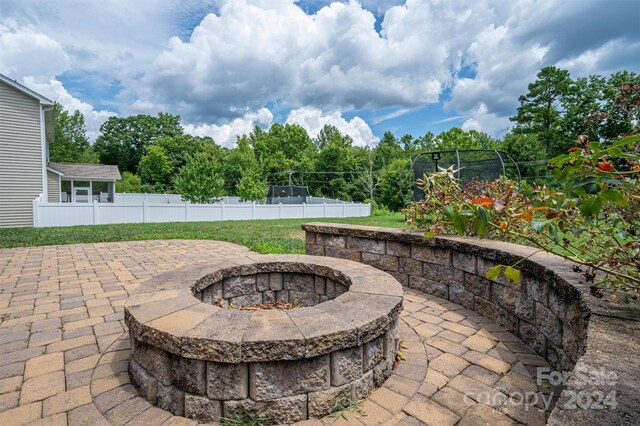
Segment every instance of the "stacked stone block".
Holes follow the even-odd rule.
[[[195,293],[195,297],[205,303],[220,305],[224,307],[232,306],[237,307],[248,306],[278,302],[285,302],[305,307],[312,306],[332,299],[348,291],[348,283],[337,281],[326,277],[310,274],[291,272],[282,273],[276,272],[260,273],[232,277],[214,282],[201,290]]]
[[[303,225],[306,232],[306,250],[308,254],[324,256],[337,256],[368,264],[391,274],[404,286],[438,296],[459,304],[488,318],[515,334],[558,369],[570,370],[585,349],[589,311],[583,303],[579,289],[581,285],[578,275],[571,273],[571,265],[562,265],[566,273],[561,276],[557,273],[559,260],[543,254],[535,254],[517,266],[523,272],[519,284],[509,283],[502,275],[494,281],[486,279],[486,271],[497,264],[510,265],[532,254],[535,250],[496,241],[444,237],[427,240],[420,233],[369,227],[312,223]]]
[[[357,346],[310,358],[288,361],[250,362],[237,364],[188,359],[133,339],[135,343],[129,371],[133,383],[137,384],[141,396],[164,410],[202,422],[218,421],[222,416],[231,417],[253,412],[271,417],[279,424],[326,416],[332,412],[334,399],[345,394],[354,399],[364,399],[391,374],[396,351],[398,351],[397,322],[390,330],[373,340]]]
[[[125,320],[130,330],[132,353],[129,369],[132,382],[139,387],[140,395],[164,410],[202,422],[216,422],[222,417],[240,416],[250,413],[270,417],[274,423],[289,423],[327,415],[334,409],[334,400],[343,394],[357,400],[365,398],[390,376],[399,344],[397,320],[402,306],[402,286],[388,274],[371,267],[344,260],[307,257],[278,259],[256,256],[257,261],[236,265],[230,264],[209,268],[198,267],[197,275],[192,267],[161,275],[145,283],[125,308]],[[300,302],[307,307],[285,311],[244,311],[218,306],[221,299],[225,305],[266,303],[271,294],[288,296],[287,301]]]

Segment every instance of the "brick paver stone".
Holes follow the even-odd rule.
[[[429,368],[441,373],[446,376],[451,378],[456,376],[469,366],[469,362],[457,356],[450,353],[444,353],[438,357],[429,364]]]
[[[25,381],[22,385],[20,399],[20,405],[24,405],[28,403],[45,399],[51,396],[56,395],[65,391],[65,378],[63,370],[54,372],[34,377]]]
[[[246,248],[227,243],[207,240],[159,240],[8,249],[0,249],[0,314],[9,315],[0,324],[0,426],[25,425],[83,425],[99,426],[112,424],[197,426],[197,421],[174,416],[158,407],[152,407],[130,383],[128,370],[130,354],[128,337],[125,333],[123,308],[130,292],[150,278],[179,267],[223,258],[251,254]],[[302,422],[298,426],[345,425],[479,425],[544,424],[545,411],[507,399],[506,393],[538,390],[530,371],[548,363],[516,336],[478,314],[446,300],[406,288],[399,327],[405,359],[396,366],[391,377],[362,404],[368,416],[348,413],[348,420],[327,418]],[[345,256],[361,257],[357,247],[369,246],[380,254],[361,256],[363,260],[394,266],[398,279],[407,284],[409,275],[421,274],[423,262],[405,258],[413,252],[411,246],[390,242],[385,247],[369,240],[340,237],[331,240]],[[375,356],[375,343],[371,343],[366,354],[344,354],[340,375],[349,376],[351,369],[367,371],[370,356]],[[181,322],[170,315],[181,308],[160,301],[161,313],[147,319],[181,331]],[[282,274],[265,274],[254,284],[275,291],[283,291]],[[449,258],[449,251],[424,250],[420,252],[425,261]],[[335,283],[329,279],[311,283],[316,290],[335,291]],[[473,258],[453,258],[459,268],[476,270]],[[399,263],[385,255],[402,256]],[[479,395],[490,395],[490,401],[484,401]],[[245,370],[243,382],[248,384],[248,374]]]
[[[452,426],[457,423],[461,418],[446,408],[431,400],[424,397],[418,396],[413,399],[410,403],[405,406],[404,410],[405,412],[421,421],[425,424],[431,426]]]
[[[14,426],[27,425],[41,418],[42,402],[36,402],[29,404],[23,405],[0,413],[0,425],[7,426]]]

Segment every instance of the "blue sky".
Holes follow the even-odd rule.
[[[640,34],[637,30],[640,2],[633,0],[460,0],[449,2],[432,0],[332,1],[310,0],[162,0],[105,0],[98,2],[87,0],[3,0],[0,4],[0,72],[85,115],[90,138],[98,136],[100,124],[112,115],[167,112],[181,115],[187,133],[212,136],[219,144],[231,146],[239,134],[248,132],[256,125],[266,127],[275,122],[300,124],[314,136],[324,124],[333,124],[361,145],[373,145],[385,131],[419,136],[429,131],[437,134],[454,126],[483,131],[498,137],[508,128],[518,100],[541,67],[553,65],[568,69],[574,77],[615,72],[624,69],[640,72]]]

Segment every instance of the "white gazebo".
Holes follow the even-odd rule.
[[[113,165],[67,163],[48,162],[47,167],[49,200],[54,201],[75,203],[106,202],[114,203],[115,189],[115,181],[121,178],[118,167]]]

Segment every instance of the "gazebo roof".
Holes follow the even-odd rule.
[[[121,176],[118,167],[115,165],[89,164],[75,163],[65,163],[49,162],[47,166],[55,172],[59,173],[66,178],[71,179],[100,180],[116,180],[121,179]]]

